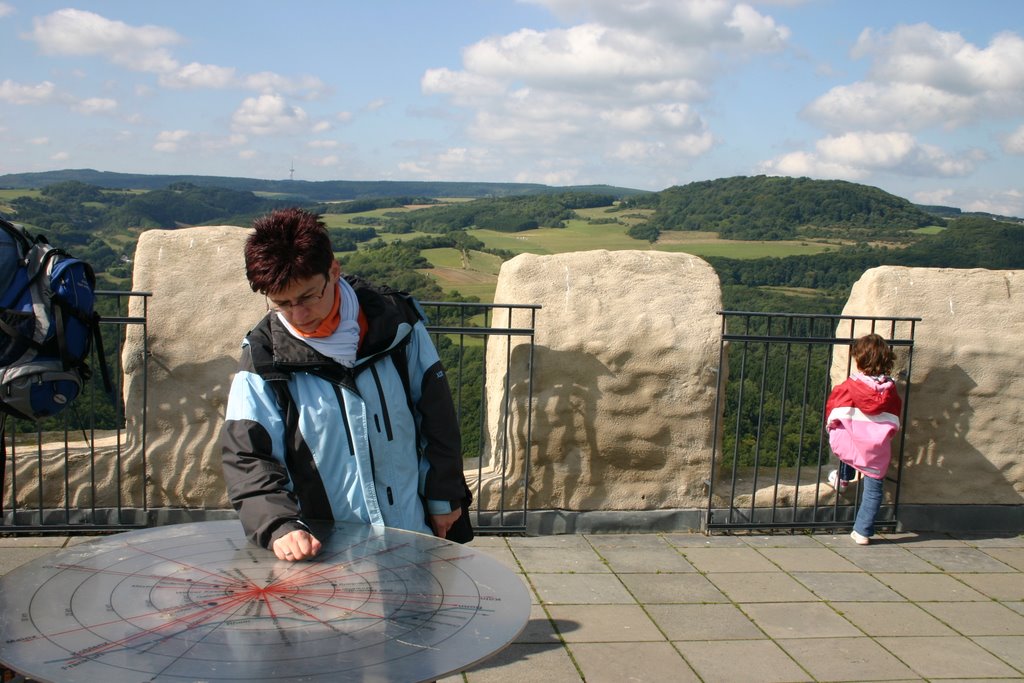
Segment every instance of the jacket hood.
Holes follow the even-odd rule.
[[[883,412],[890,412],[889,405],[895,390],[894,381],[888,377],[876,378],[856,373],[850,376],[857,381],[850,382],[848,387],[850,396],[855,406],[866,414],[877,414]]]

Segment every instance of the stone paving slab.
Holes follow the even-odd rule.
[[[731,600],[705,576],[697,573],[672,573],[638,574],[620,574],[620,580],[640,604],[703,603],[727,603]]]
[[[562,547],[564,548],[538,547],[534,546],[526,547],[517,545],[512,547],[512,551],[517,561],[526,573],[556,573],[560,572],[583,573],[610,573],[610,569],[604,561],[590,548]]]
[[[554,623],[555,627],[566,643],[591,642],[629,642],[642,641],[659,642],[666,639],[640,605],[551,605],[547,610]]]
[[[782,572],[770,573],[719,572],[706,574],[707,578],[735,603],[770,602],[812,602],[821,599],[793,577]]]
[[[999,547],[984,547],[986,554],[1001,562],[1012,567],[1018,571],[1024,571],[1024,548],[1020,547],[1007,548]]]
[[[870,575],[865,573],[809,572],[793,573],[794,578],[823,600],[832,601],[904,601],[905,598]]]
[[[647,610],[650,616],[669,640],[715,640],[752,639],[765,638],[764,634],[737,606],[730,604],[678,604],[676,605],[648,605]]]
[[[739,606],[747,616],[772,639],[800,638],[853,637],[863,635],[852,623],[845,619],[830,606],[823,603],[753,603]]]
[[[779,570],[778,566],[773,563],[755,549],[745,547],[705,547],[685,548],[683,552],[688,561],[699,571],[704,573],[717,572],[771,572]]]
[[[890,681],[898,679],[911,680],[920,680],[913,669],[869,637],[844,637],[840,638],[809,638],[777,641],[781,648],[814,677],[809,680],[826,681]]]
[[[1024,670],[1024,636],[988,636],[971,638],[974,642],[986,650],[994,654],[1010,665],[1020,670]]]
[[[636,600],[625,587],[619,577],[612,574],[559,574],[530,574],[531,582],[542,604],[636,604]]]
[[[989,599],[984,595],[952,576],[940,573],[932,574],[919,574],[911,573],[899,574],[877,573],[873,576],[880,582],[904,596],[908,600],[921,602],[934,601],[981,601]]]
[[[993,599],[1003,601],[1024,601],[1024,580],[1019,573],[964,574],[953,574],[952,577],[970,586],[979,592]]]
[[[669,642],[638,642],[634,643],[573,643],[569,648],[587,683],[621,683],[626,680],[632,683],[664,683],[668,681],[675,683],[699,683],[700,679],[693,671],[679,652]],[[555,681],[551,677],[542,680]]]
[[[953,603],[941,602],[921,603],[922,608],[963,635],[972,636],[1024,635],[1024,615],[1014,612],[998,602],[987,602]]]
[[[911,552],[945,572],[1011,572],[1015,571],[1013,567],[1002,562],[984,551],[974,548],[959,547],[955,548],[911,548]]]
[[[958,634],[934,616],[915,604],[907,602],[900,603],[838,602],[831,605],[836,611],[867,635],[872,636],[952,636]]]
[[[850,572],[858,570],[857,566],[832,550],[820,546],[816,548],[763,548],[759,553],[786,572]]]
[[[885,637],[877,639],[879,644],[909,666],[915,672],[925,678],[973,678],[1011,677],[1020,676],[1022,672],[1015,669],[968,638],[956,636],[954,637]]]
[[[940,569],[922,559],[907,549],[890,544],[885,545],[851,548],[835,548],[834,551],[855,565],[857,569],[869,572],[898,572],[919,573],[940,572]]]
[[[618,574],[660,572],[697,572],[692,564],[676,549],[668,546],[653,548],[619,547],[606,547],[597,549],[601,557],[605,560],[612,571]]]
[[[705,683],[736,683],[742,681],[758,681],[762,683],[783,683],[814,680],[795,660],[771,640],[729,640],[716,642],[683,642],[675,644],[691,667],[700,675]]]

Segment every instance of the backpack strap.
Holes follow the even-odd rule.
[[[20,244],[22,253],[26,253],[31,247],[33,242],[26,230],[15,225],[7,220],[0,218],[0,227],[10,235],[12,239]]]

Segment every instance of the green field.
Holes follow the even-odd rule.
[[[478,229],[468,230],[467,233],[479,239],[489,248],[509,250],[518,253],[550,254],[600,249],[615,250],[637,249],[649,251],[652,247],[647,241],[634,239],[625,234],[626,227],[619,224],[608,224],[594,225],[582,220],[572,220],[567,222],[567,228],[542,228],[515,233],[510,233]]]
[[[19,197],[24,197],[39,198],[41,195],[41,191],[36,189],[27,190],[29,189],[0,189],[0,202],[6,202]]]
[[[616,218],[618,222],[594,224],[584,219],[568,220],[565,228],[543,228],[513,233],[476,229],[466,231],[492,249],[541,255],[593,250],[651,250],[686,253],[701,257],[719,256],[740,259],[815,254],[838,249],[836,245],[806,240],[778,241],[743,241],[719,239],[715,232],[665,232],[655,244],[629,237],[626,233],[630,224],[644,220],[644,212],[633,212],[627,217],[602,207],[576,212],[583,216],[596,219]],[[453,249],[433,249],[423,251],[423,255],[435,268],[420,271],[433,278],[445,292],[456,290],[465,295],[477,296],[483,301],[492,301],[500,263],[497,257],[472,252],[468,263],[463,263],[460,253]],[[381,235],[387,241],[410,238],[421,233],[405,235]]]
[[[797,255],[807,255],[837,250],[837,246],[807,241],[761,241],[723,240],[715,238],[708,240],[680,241],[668,243],[659,242],[656,248],[661,251],[682,252],[702,257],[725,257],[737,259],[750,259],[768,257],[778,258]]]
[[[465,296],[476,296],[482,301],[492,301],[502,261],[498,256],[474,251],[469,253],[468,261],[464,263],[461,251],[450,248],[422,250],[421,254],[435,267],[419,271],[434,279],[445,292],[456,290]]]

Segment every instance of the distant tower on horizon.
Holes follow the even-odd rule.
[[[294,180],[294,162],[292,161],[290,165],[289,176],[289,181]]]

